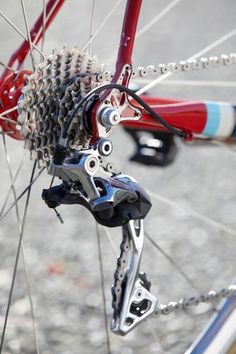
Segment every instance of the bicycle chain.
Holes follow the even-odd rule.
[[[217,301],[236,295],[236,285],[229,285],[229,286],[218,291],[212,290],[209,291],[205,294],[201,294],[197,296],[193,296],[187,299],[183,298],[178,301],[171,301],[167,304],[160,304],[155,311],[153,316],[158,317],[161,315],[168,315],[175,312],[188,309],[190,307],[199,305],[201,303],[206,303],[213,304]],[[128,257],[130,249],[129,244],[128,237],[128,233],[125,232],[123,235],[123,239],[120,246],[121,252],[119,257],[117,260],[117,266],[116,270],[114,274],[114,283],[112,289],[112,306],[115,312],[115,313],[119,313],[126,279],[126,275],[129,267],[129,261]],[[146,278],[146,274],[144,273],[142,278],[142,274],[138,274],[145,285],[150,288],[150,282],[148,282]]]
[[[138,78],[142,78],[150,76],[156,76],[156,77],[170,73],[175,73],[191,71],[195,71],[201,69],[207,69],[214,68],[236,64],[236,53],[231,53],[228,55],[224,54],[220,56],[208,57],[202,57],[198,59],[182,61],[176,63],[160,64],[156,66],[152,65],[149,65],[145,67],[139,67],[133,70],[132,75],[132,79]],[[105,71],[92,78],[100,82],[109,81],[114,77],[114,73],[110,71]],[[126,74],[122,74],[121,78]]]
[[[159,304],[154,314],[155,318],[161,315],[168,315],[174,312],[185,310],[192,306],[196,306],[202,303],[208,303],[213,304],[217,301],[236,295],[236,285],[231,284],[227,288],[223,288],[219,291],[213,290],[208,291],[206,294],[201,294],[198,296],[193,296],[187,299],[183,298],[178,301],[171,301],[167,304]],[[122,293],[125,283],[126,274],[128,269],[128,256],[130,249],[128,239],[128,234],[125,233],[122,242],[120,246],[121,252],[119,257],[117,260],[117,267],[114,276],[115,281],[112,288],[112,306],[115,312],[119,312],[122,298]],[[142,281],[150,286],[150,284],[146,278],[146,274],[144,274]]]
[[[209,303],[214,304],[215,301],[218,301],[231,296],[236,295],[236,285],[230,285],[226,288],[224,288],[218,291],[212,290],[206,293],[207,294],[202,294],[198,296],[194,296],[187,299],[181,299],[178,301],[171,301],[167,304],[160,304],[154,314],[154,315],[159,317],[161,315],[168,315],[172,313],[172,312],[176,312],[181,310],[185,310],[192,306],[196,306],[200,304],[201,303]]]

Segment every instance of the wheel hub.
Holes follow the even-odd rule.
[[[27,70],[23,70],[18,73],[13,73],[8,76],[1,84],[0,89],[0,113],[13,109],[17,106],[19,98],[21,95],[21,89],[25,86],[27,75],[31,75],[32,72]],[[10,122],[6,121],[0,120],[0,124],[4,132],[9,135],[13,138],[18,140],[22,140],[24,139],[20,131],[20,126]],[[16,109],[3,116],[16,122],[18,118],[18,113]]]

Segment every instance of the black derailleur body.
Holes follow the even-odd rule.
[[[99,224],[109,227],[113,227],[122,226],[130,220],[144,219],[151,207],[150,198],[142,187],[132,178],[127,176],[123,175],[109,178],[94,177],[94,182],[101,196],[91,201],[89,201],[86,197],[80,182],[69,183],[64,181],[60,185],[52,187],[48,189],[44,189],[42,193],[42,197],[46,204],[51,208],[55,208],[62,204],[77,204],[82,205],[89,210]]]

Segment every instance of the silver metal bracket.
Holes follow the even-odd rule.
[[[149,291],[150,286],[145,278],[145,275],[139,273],[139,269],[143,245],[144,237],[143,220],[140,219],[135,221],[131,219],[123,228],[123,245],[121,245],[121,249],[123,249],[121,256],[118,260],[118,267],[115,276],[116,280],[112,290],[114,296],[116,301],[113,301],[114,312],[111,325],[111,329],[115,334],[125,335],[140,323],[148,317],[152,315],[156,308],[157,304],[157,300]],[[125,266],[123,268],[121,263]]]
[[[93,178],[98,170],[100,163],[98,158],[95,154],[91,153],[82,153],[78,155],[78,158],[72,157],[66,158],[62,165],[55,165],[53,162],[50,166],[50,174],[59,177],[64,181],[69,182],[73,182],[80,181],[86,193],[89,200],[91,200],[101,197],[96,187],[94,182],[94,178]]]
[[[117,90],[113,89],[108,95],[97,111],[96,115],[98,131],[100,137],[107,137],[109,134],[112,127],[118,124],[123,121],[136,121],[140,119],[142,113],[141,109],[133,104],[125,92],[121,93]],[[128,82],[124,83],[123,81],[127,74],[130,79],[132,72],[132,68],[130,65],[126,64],[118,77],[117,82],[121,84],[128,85]]]
[[[85,194],[86,199],[90,202],[98,198],[100,198],[100,194],[95,184],[94,179],[100,167],[102,167],[107,174],[114,174],[118,173],[118,172],[112,163],[107,161],[106,158],[111,154],[112,150],[112,143],[107,139],[100,139],[94,147],[90,149],[82,150],[80,152],[76,152],[74,156],[65,158],[62,164],[56,164],[52,161],[49,168],[49,173],[60,178],[64,181],[70,183],[77,182],[79,181],[83,187]]]

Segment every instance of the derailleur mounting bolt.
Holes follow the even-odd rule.
[[[111,141],[107,139],[101,139],[98,144],[98,150],[100,154],[100,155],[105,156],[109,156],[111,153],[113,149],[113,146]]]
[[[84,162],[84,167],[86,172],[90,175],[94,175],[97,171],[99,167],[99,161],[97,157],[92,155],[88,155]]]
[[[100,114],[100,120],[101,124],[105,127],[111,127],[119,124],[121,120],[120,114],[118,110],[114,108],[110,107],[107,107],[103,109]]]

